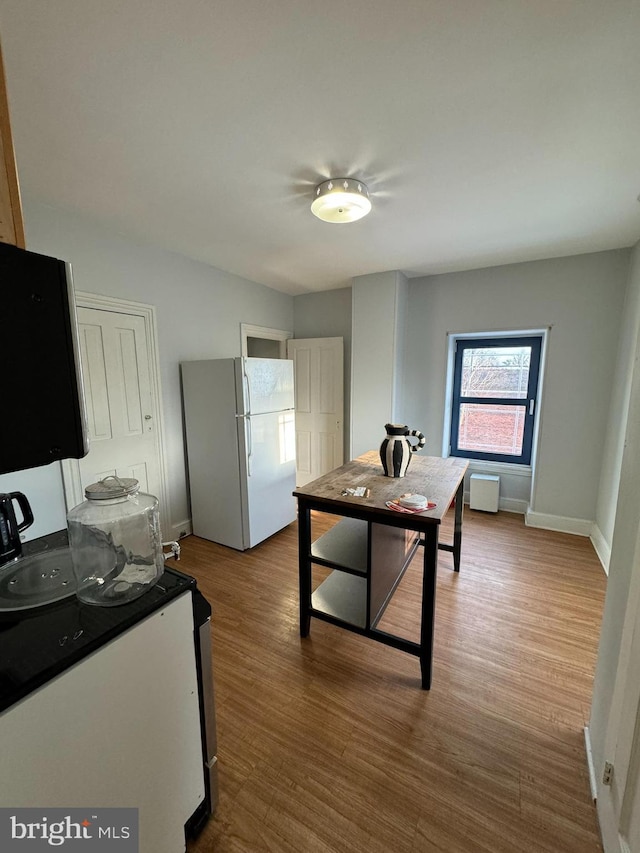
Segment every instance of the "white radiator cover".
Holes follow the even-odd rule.
[[[470,475],[469,503],[470,509],[475,509],[487,512],[498,513],[499,501],[500,477],[496,475],[482,474],[475,473]]]

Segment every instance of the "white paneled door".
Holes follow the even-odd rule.
[[[90,446],[89,454],[79,462],[82,487],[114,473],[122,477],[133,477],[140,482],[140,490],[160,497],[160,475],[159,452],[150,377],[149,354],[144,317],[94,308],[78,307],[77,314]]]
[[[302,486],[343,464],[343,338],[291,339],[287,342],[287,355],[294,363],[295,385],[296,450],[296,481],[298,486]]]

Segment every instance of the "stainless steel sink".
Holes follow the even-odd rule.
[[[18,559],[0,568],[0,611],[11,611],[28,609],[56,602],[75,594],[76,588],[76,581],[72,567],[70,548],[62,547]]]

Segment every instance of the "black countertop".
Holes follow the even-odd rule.
[[[57,603],[28,610],[0,611],[0,713],[21,699],[188,590],[196,591],[196,580],[173,569],[165,568],[163,575],[151,589],[132,602],[112,607],[95,606],[82,603],[74,595]],[[65,543],[58,537],[47,547],[59,547]]]

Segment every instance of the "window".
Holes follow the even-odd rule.
[[[451,456],[525,464],[530,464],[535,413],[537,406],[538,382],[542,336],[457,339],[455,352],[450,445]]]

